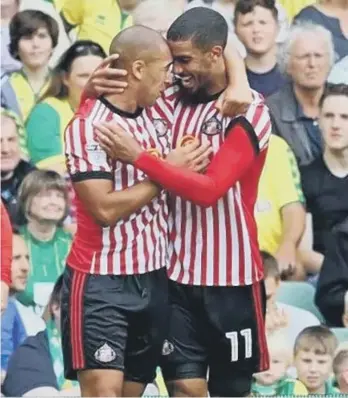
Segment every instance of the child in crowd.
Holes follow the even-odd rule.
[[[300,381],[287,377],[287,371],[292,362],[292,347],[286,335],[283,331],[278,331],[269,335],[267,340],[269,349],[270,359],[270,366],[269,370],[254,375],[254,381],[252,387],[252,392],[254,395],[267,396],[286,396],[307,395],[308,393],[306,388]]]
[[[347,394],[348,396],[348,345],[347,348],[338,351],[334,359],[333,364],[333,369],[335,377],[336,380],[341,394]]]
[[[309,394],[319,394],[332,395],[340,393],[332,384],[333,360],[338,344],[337,337],[326,327],[321,325],[309,327],[303,330],[298,336],[295,343],[294,354],[294,364],[296,368],[298,379],[307,387]]]

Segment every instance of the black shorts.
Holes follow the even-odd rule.
[[[164,346],[161,364],[163,375],[166,381],[195,378],[206,378],[209,369],[208,383],[209,391],[212,396],[245,396],[250,392],[253,373],[268,369],[269,362],[264,323],[266,301],[264,283],[260,282],[251,286],[231,287],[211,287],[189,286],[170,281],[169,286],[171,309],[171,317],[169,334]]]
[[[93,369],[114,369],[123,371],[126,380],[134,381],[146,384],[154,380],[161,356],[163,342],[167,334],[169,321],[168,286],[168,281],[165,268],[145,274],[125,276],[105,275],[94,275],[79,272],[67,266],[64,272],[63,282],[61,315],[62,339],[65,373],[67,379],[76,380],[78,370]]]

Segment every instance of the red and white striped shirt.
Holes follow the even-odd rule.
[[[103,275],[108,274],[121,275],[140,274],[156,270],[167,265],[167,242],[168,232],[167,225],[168,211],[165,192],[162,192],[148,204],[127,218],[119,221],[113,226],[103,227],[97,224],[84,207],[83,201],[75,194],[77,223],[78,227],[67,262],[69,266],[83,272]],[[100,147],[95,139],[93,123],[97,121],[114,120],[138,141],[142,147],[148,150],[156,148],[162,156],[169,152],[171,141],[171,126],[173,114],[172,108],[161,97],[153,107],[140,110],[134,116],[118,110],[105,100],[101,99],[87,99],[66,129],[65,135],[67,167],[73,182],[96,178],[109,179],[113,181],[114,191],[121,191],[142,182],[146,177],[144,173],[130,165],[117,161],[112,161]]]
[[[271,132],[271,123],[268,109],[264,103],[263,97],[254,91],[254,99],[245,116],[253,128],[255,142],[260,152],[251,168],[241,180],[229,189],[227,193],[212,206],[205,208],[183,199],[179,196],[171,195],[169,206],[170,213],[169,224],[170,235],[169,242],[169,254],[170,262],[168,273],[171,279],[183,284],[210,286],[230,286],[249,285],[263,278],[263,267],[259,252],[256,223],[254,217],[254,207],[257,195],[258,183],[263,167],[267,151],[269,137]],[[216,154],[224,141],[226,132],[232,119],[224,117],[215,109],[216,99],[203,103],[190,105],[179,102],[175,105],[173,131],[173,148],[186,135],[192,135],[199,138],[201,143],[210,142]]]

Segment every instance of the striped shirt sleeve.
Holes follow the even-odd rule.
[[[257,150],[260,152],[267,148],[270,136],[272,129],[270,115],[269,110],[262,98],[255,98],[245,114],[245,118],[253,128],[255,142],[257,143]],[[261,97],[257,92],[255,95]]]
[[[89,179],[113,179],[112,170],[112,162],[111,160],[95,139],[94,128],[92,124],[92,120],[88,118],[76,117],[69,124],[65,132],[65,149],[67,168],[73,182],[76,182]]]

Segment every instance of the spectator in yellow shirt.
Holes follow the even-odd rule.
[[[305,7],[315,3],[315,0],[279,0],[279,1],[284,7],[290,20],[292,20],[295,15]]]
[[[275,256],[279,264],[281,272],[285,273],[294,272],[294,278],[299,279],[303,278],[303,273],[296,261],[296,250],[303,233],[305,226],[305,219],[304,198],[301,187],[299,171],[294,155],[287,143],[280,137],[272,135],[270,140],[269,147],[264,169],[259,184],[258,196],[255,209],[255,213],[258,230],[260,249],[270,253]]]
[[[100,64],[106,55],[100,45],[88,40],[76,41],[63,55],[53,71],[52,78],[52,82],[40,102],[35,106],[28,119],[26,126],[27,135],[26,140],[30,158],[37,167],[54,170],[62,175],[66,172],[64,150],[64,132],[67,125],[73,116],[78,107],[82,91],[88,79],[92,73]]]
[[[16,60],[21,60],[23,67],[18,71],[16,71],[2,77],[1,82],[1,103],[2,107],[12,110],[25,122],[33,107],[38,99],[47,88],[50,80],[50,70],[48,64],[54,48],[56,47],[58,39],[58,24],[52,17],[40,11],[34,10],[26,10],[17,13],[12,19],[9,26],[10,38],[10,43],[9,47],[10,53]]]
[[[121,0],[121,2],[118,0],[65,0],[61,8],[61,15],[67,32],[70,32],[72,28],[77,28],[77,40],[92,40],[101,45],[106,53],[109,54],[109,47],[113,37],[123,29],[132,25],[132,20],[131,16],[122,11],[121,5],[126,4],[130,10],[130,3],[137,3],[133,0]]]

